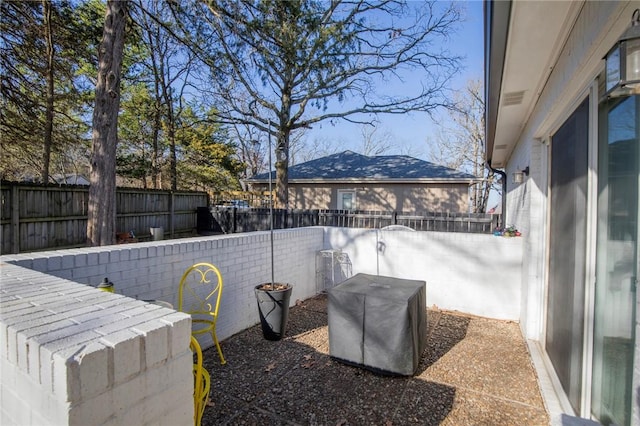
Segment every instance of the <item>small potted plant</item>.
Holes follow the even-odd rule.
[[[260,321],[264,338],[268,340],[280,340],[285,334],[288,317],[290,299],[293,287],[289,284],[275,282],[274,275],[273,225],[273,205],[271,159],[271,136],[269,132],[268,140],[269,142],[269,186],[270,200],[269,204],[270,240],[271,280],[269,283],[263,283],[256,286],[254,290],[256,297],[259,311]]]

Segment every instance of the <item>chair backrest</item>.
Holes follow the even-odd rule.
[[[209,263],[198,263],[189,267],[184,273],[179,283],[178,306],[179,311],[191,314],[212,315],[215,322],[220,302],[223,286],[223,279],[218,269],[213,265]]]

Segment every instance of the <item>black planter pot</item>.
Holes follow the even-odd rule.
[[[279,290],[263,290],[264,283],[255,287],[255,293],[257,301],[263,335],[265,339],[275,341],[279,340],[284,336],[288,319],[289,307],[289,303],[293,287],[287,284],[287,288]]]

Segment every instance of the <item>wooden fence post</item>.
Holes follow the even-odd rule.
[[[232,211],[232,220],[231,233],[236,233],[237,231],[237,207],[235,206],[233,206]]]
[[[19,242],[20,220],[19,215],[20,211],[19,206],[19,188],[17,184],[13,183],[11,185],[11,209],[12,207],[11,216],[11,253],[18,254],[20,250]]]
[[[169,201],[168,199],[169,207],[169,233],[171,237],[172,238],[173,238],[174,232],[174,193],[173,191],[169,191]]]

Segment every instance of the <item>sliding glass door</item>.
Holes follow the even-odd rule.
[[[587,182],[589,134],[589,99],[587,98],[578,107],[551,138],[550,208],[552,213],[550,217],[550,246],[545,349],[566,394],[575,411],[579,413],[581,408],[582,368],[583,354],[586,246]]]
[[[631,425],[632,389],[636,293],[638,270],[638,211],[640,155],[640,96],[605,101],[601,106],[598,159],[598,211],[594,334],[592,389],[592,409],[594,416],[604,424]]]

